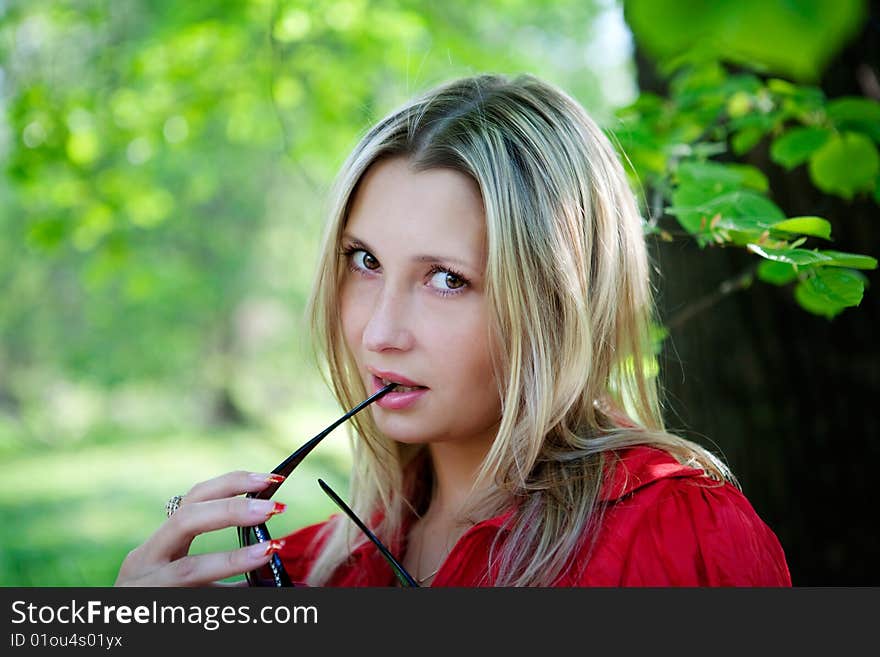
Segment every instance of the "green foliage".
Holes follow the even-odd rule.
[[[722,57],[730,61],[765,70],[772,70],[799,80],[815,80],[824,68],[830,56],[851,37],[865,17],[865,0],[714,0],[710,2],[673,0],[625,0],[627,21],[640,43],[653,59],[662,61],[686,51],[699,51],[704,58],[715,59]]]
[[[832,240],[832,223],[824,217],[789,217],[773,202],[766,174],[754,167],[736,162],[765,138],[771,140],[770,159],[788,171],[805,164],[812,181],[820,191],[847,199],[876,199],[880,182],[880,162],[875,141],[880,127],[880,103],[866,99],[849,97],[828,101],[820,90],[776,78],[762,80],[752,73],[731,74],[717,61],[703,61],[691,53],[679,58],[669,83],[669,98],[646,94],[620,111],[614,131],[631,164],[630,172],[636,185],[643,184],[653,193],[646,230],[672,240],[670,232],[659,224],[662,214],[674,217],[686,235],[701,246],[742,247],[764,260],[756,269],[758,279],[774,285],[793,285],[794,298],[804,310],[830,318],[861,302],[867,279],[855,269],[876,269],[875,257],[800,247],[808,239]]]
[[[206,3],[129,0],[22,0],[0,4],[0,153],[4,174],[0,179],[0,448],[8,473],[0,487],[0,508],[24,539],[0,548],[0,583],[8,585],[110,585],[121,558],[161,521],[161,506],[170,494],[227,469],[270,467],[334,415],[332,402],[310,419],[309,410],[325,392],[311,364],[300,318],[311,277],[328,181],[366,126],[416,91],[448,78],[480,71],[532,72],[561,85],[599,117],[605,111],[596,80],[579,61],[597,6],[580,0],[501,0],[485,3],[402,0],[216,0]],[[769,139],[772,159],[786,169],[803,166],[819,189],[846,199],[880,199],[876,149],[880,139],[878,103],[860,98],[826,99],[820,90],[778,78],[730,73],[716,61],[719,52],[797,80],[812,80],[857,22],[864,3],[852,0],[682,2],[630,0],[625,9],[641,47],[669,61],[670,95],[641,94],[611,128],[633,165],[632,176],[652,191],[646,231],[670,238],[662,212],[704,248],[745,248],[758,259],[757,279],[790,287],[802,308],[829,318],[860,303],[874,257],[803,246],[808,239],[831,241],[833,223],[824,217],[787,217],[775,203],[766,172],[734,161]],[[344,478],[344,458],[307,463],[287,494],[300,503],[288,529],[325,517],[332,509],[313,485],[315,473]],[[271,429],[232,436],[192,431],[214,417],[218,390]],[[235,537],[210,535],[195,550],[229,549]],[[656,357],[669,329],[655,325],[650,336]],[[651,377],[658,372],[655,357],[642,365]],[[677,56],[697,39],[701,50]]]
[[[301,318],[313,272],[329,181],[364,129],[411,95],[445,79],[478,72],[534,73],[563,86],[599,113],[606,109],[591,69],[571,59],[598,9],[583,0],[500,0],[491,4],[410,0],[215,0],[190,3],[167,0],[16,0],[0,3],[0,339],[0,448],[8,476],[0,486],[0,510],[22,539],[0,547],[0,583],[7,585],[110,585],[124,555],[158,527],[167,496],[232,468],[269,468],[339,413],[332,401],[307,429],[299,424],[326,395]],[[345,468],[312,458],[289,484],[289,529],[326,517],[335,508],[313,483],[319,474],[343,491]],[[241,418],[251,427],[242,441],[224,441],[217,426]],[[198,549],[230,549],[235,538],[210,535]],[[266,433],[285,435],[267,447]]]
[[[823,146],[833,134],[831,130],[825,128],[807,127],[796,127],[789,130],[773,141],[770,152],[773,160],[787,169],[791,169],[807,161],[813,153]]]
[[[585,100],[599,99],[594,80],[581,69],[568,72],[544,48],[549,38],[573,37],[595,14],[593,3],[504,0],[504,15],[470,3],[256,0],[181,4],[176,2],[36,0],[10,4],[0,23],[0,53],[8,141],[2,144],[5,175],[0,191],[0,279],[4,284],[4,305],[0,320],[0,361],[13,369],[38,363],[74,377],[85,377],[107,386],[133,379],[169,380],[185,386],[231,386],[230,364],[250,348],[242,345],[241,326],[254,302],[283,308],[281,327],[295,325],[307,294],[328,181],[366,126],[417,90],[443,79],[476,71],[535,72],[557,80]],[[258,350],[266,354],[280,346],[277,341],[262,340]],[[520,49],[501,48],[513,34],[519,35]]]
[[[845,308],[860,305],[864,290],[865,277],[856,271],[836,269],[817,269],[800,281],[795,290],[795,295],[799,303],[811,312],[831,318],[843,311]]]
[[[858,133],[847,132],[833,135],[809,157],[809,167],[810,175],[816,186],[827,193],[834,194],[850,199],[858,192],[873,190],[880,167],[880,159],[875,146],[868,137]]]

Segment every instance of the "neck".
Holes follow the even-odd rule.
[[[479,468],[494,440],[497,430],[497,425],[483,437],[460,441],[430,443],[429,448],[433,470],[433,486],[429,508],[412,526],[404,565],[410,569],[421,585],[429,583],[437,573],[452,547],[468,528],[469,523],[462,515],[467,499],[473,490]]]
[[[491,446],[497,431],[497,426],[484,438],[464,441],[433,443],[429,446],[434,471],[434,484],[430,506],[425,515],[442,522],[453,523],[464,507],[467,500],[472,491],[478,471]]]

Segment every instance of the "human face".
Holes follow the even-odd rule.
[[[363,176],[353,202],[341,244],[346,264],[341,285],[341,318],[344,337],[370,394],[384,385],[380,377],[425,388],[411,393],[390,393],[370,407],[379,430],[396,441],[412,443],[460,442],[491,445],[500,421],[500,398],[491,365],[488,304],[485,294],[486,233],[482,201],[478,186],[469,176],[445,167],[414,173],[405,157],[396,157],[375,162]]]

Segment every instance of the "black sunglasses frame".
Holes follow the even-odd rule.
[[[397,384],[391,383],[381,389],[349,411],[295,451],[275,468],[271,473],[287,478],[314,448],[337,427],[367,406],[395,388]],[[401,584],[408,587],[419,587],[418,583],[393,556],[390,552],[330,487],[320,478],[318,482],[322,489],[370,539],[388,562]],[[249,586],[256,587],[268,586],[281,587],[290,587],[294,586],[282,563],[280,556],[276,553],[262,569],[247,572],[246,576]],[[265,522],[251,527],[238,526],[239,546],[244,547],[255,543],[249,539],[252,534],[260,544],[272,540]],[[248,498],[263,499],[270,499],[284,482],[271,484],[261,491],[246,494]],[[262,576],[260,571],[270,572],[269,576]]]

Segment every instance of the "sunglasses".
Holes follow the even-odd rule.
[[[287,478],[293,471],[322,440],[338,426],[395,388],[397,384],[392,382],[356,406],[300,447],[271,472]],[[372,542],[387,561],[401,585],[408,587],[419,587],[417,582],[364,523],[356,515],[352,510],[322,479],[317,479],[320,487]],[[267,564],[258,569],[250,571],[245,575],[249,585],[255,587],[290,587],[294,585],[284,567],[280,557],[276,552]],[[238,527],[239,545],[244,547],[272,540],[265,522],[252,527]],[[247,494],[247,498],[270,499],[283,482],[271,484],[261,491]]]

